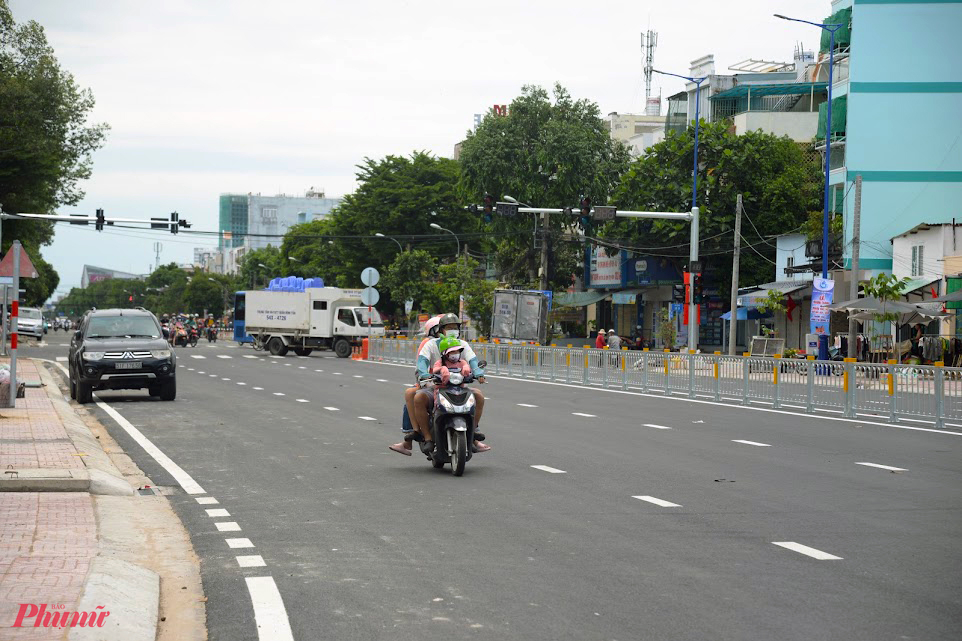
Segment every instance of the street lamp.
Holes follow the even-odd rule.
[[[404,252],[403,248],[399,242],[395,239],[391,237],[386,236],[382,233],[378,232],[374,234],[374,236],[382,238],[388,238],[395,242],[398,246],[399,247],[399,251]]]
[[[258,267],[262,268],[266,270],[268,269],[266,265],[262,263],[258,263]],[[265,277],[265,283],[267,282],[266,275]],[[266,283],[265,286],[266,288]]]
[[[812,25],[830,33],[829,64],[829,72],[827,90],[826,129],[826,143],[824,172],[823,215],[822,264],[822,279],[827,279],[828,275],[829,218],[829,186],[830,175],[832,96],[835,32],[845,25],[839,24],[826,24],[788,17],[780,14],[772,14],[777,18]],[[819,336],[819,360],[828,360],[828,335],[822,332]]]
[[[226,315],[228,307],[227,285],[211,277],[207,277],[209,281],[214,282],[219,285],[222,289],[224,304],[223,314]]]
[[[448,229],[442,227],[436,223],[430,223],[429,227],[439,230],[444,231],[451,234],[455,237],[457,244],[457,254],[459,257],[461,253],[460,248],[460,242],[458,236],[452,231]]]
[[[698,331],[697,307],[694,301],[694,271],[693,264],[698,261],[698,228],[699,222],[697,200],[698,150],[700,123],[700,86],[708,77],[691,77],[652,69],[653,72],[683,79],[696,84],[695,101],[695,127],[693,161],[693,179],[691,213],[692,239],[690,250],[688,310],[689,308],[689,350],[693,351],[697,349]]]

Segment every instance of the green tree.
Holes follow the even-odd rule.
[[[279,248],[269,244],[268,247],[250,251],[243,256],[239,268],[238,279],[244,288],[261,289],[273,278],[287,276],[283,259]]]
[[[194,314],[212,314],[216,316],[221,316],[224,308],[223,288],[217,283],[210,280],[206,273],[198,271],[191,279],[184,292],[184,303],[186,312]]]
[[[763,283],[771,280],[775,251],[773,236],[799,229],[806,220],[808,212],[820,208],[822,180],[818,161],[806,155],[801,147],[790,139],[756,131],[735,135],[727,121],[700,124],[699,144],[698,201],[700,212],[700,253],[705,263],[709,282],[727,291],[730,286],[735,209],[737,194],[742,193],[747,220],[742,224],[743,246],[740,263],[740,283]],[[694,129],[690,126],[684,133],[672,133],[634,162],[623,178],[614,198],[618,208],[654,211],[687,211],[691,209],[692,165]],[[674,257],[681,263],[687,263],[690,224],[657,219],[609,223],[599,232],[614,244],[638,248],[638,253]]]
[[[452,263],[438,266],[438,279],[427,299],[432,309],[438,312],[458,313],[460,308],[460,298],[463,294],[465,301],[465,312],[483,334],[489,334],[493,300],[493,293],[498,283],[483,278],[483,271],[477,260],[470,258],[464,258]]]
[[[291,227],[285,235],[280,248],[282,266],[286,275],[300,276],[304,278],[320,277],[330,286],[336,285],[339,268],[339,245],[333,238],[333,221],[329,218],[299,224]]]
[[[398,253],[393,261],[386,269],[382,280],[383,288],[389,293],[391,298],[400,308],[406,300],[414,300],[414,305],[411,311],[423,309],[422,305],[427,298],[431,294],[438,276],[437,265],[434,257],[428,252],[421,249]]]
[[[184,312],[184,295],[188,282],[188,275],[173,262],[162,266],[154,270],[146,280],[146,291],[144,307],[149,309],[159,316],[176,313]]]
[[[590,196],[594,204],[606,204],[630,160],[628,149],[621,143],[612,140],[604,124],[597,104],[584,99],[574,100],[565,88],[555,84],[552,102],[544,88],[525,85],[521,94],[511,102],[507,117],[489,112],[475,132],[469,132],[461,148],[461,186],[465,197],[479,203],[484,193],[489,193],[497,199],[509,195],[532,206],[554,208],[577,207],[582,195]],[[532,244],[533,216],[527,213],[513,218],[495,217],[490,227],[497,237],[497,265],[505,281],[537,284],[540,253]],[[573,274],[581,275],[583,262],[581,244],[572,241],[572,218],[555,215],[550,217],[548,229],[549,267],[548,281],[551,288],[565,288],[570,285]]]
[[[71,74],[61,68],[41,26],[33,21],[17,25],[6,0],[0,0],[0,146],[0,204],[7,213],[53,213],[58,206],[77,204],[84,195],[77,183],[91,175],[91,154],[103,144],[108,128],[106,124],[88,125],[87,120],[95,102],[90,91],[78,88]],[[34,220],[3,221],[3,241],[0,249],[5,253],[14,239],[19,239],[28,250],[42,277],[25,281],[26,302],[38,304],[50,296],[60,280],[52,267],[41,258],[40,247],[51,244],[54,232],[53,223]]]

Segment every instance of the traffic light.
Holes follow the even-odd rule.
[[[133,295],[130,295],[128,300],[132,303],[134,299]]]
[[[104,226],[105,220],[105,216],[104,211],[101,207],[96,210],[96,214],[95,229],[98,231],[102,231]]]
[[[179,218],[179,213],[175,211],[170,214],[170,233],[174,234],[178,234]]]
[[[693,287],[692,297],[695,304],[701,304],[703,301],[703,292],[702,273],[692,273]]]
[[[483,197],[483,213],[485,223],[491,223],[493,219],[493,210],[495,203],[494,199],[489,193],[485,193]]]
[[[178,221],[178,225],[183,228],[188,229],[192,226],[191,225],[186,219],[179,219]]]
[[[591,198],[585,195],[580,202],[580,223],[583,229],[587,229],[589,227],[591,220]]]

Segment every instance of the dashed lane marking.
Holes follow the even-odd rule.
[[[565,471],[551,467],[543,465],[532,465],[531,467],[539,470],[554,474],[563,474],[567,472]]]
[[[276,392],[272,394],[276,396],[283,396],[287,395],[284,393]]]
[[[342,375],[342,373],[338,372],[334,372],[333,375]]]
[[[362,420],[371,421],[376,421],[377,419],[373,417],[365,416],[359,416],[358,418]]]
[[[572,412],[572,415],[584,417],[596,417],[596,415],[584,413],[576,412]]]
[[[255,386],[251,389],[261,391],[265,388]]]
[[[191,358],[198,359],[202,359],[200,360],[206,359],[206,357],[202,355],[191,354]]]
[[[229,355],[217,355],[217,358],[224,359],[232,359],[233,357]]]
[[[221,380],[226,381],[231,381],[231,379],[230,378],[226,378],[222,377]]]
[[[260,555],[252,555],[248,556],[237,556],[236,559],[240,567],[262,567],[266,566],[266,563]]]
[[[306,369],[306,367],[304,366],[299,366],[299,369]]]
[[[517,405],[521,407],[532,408],[537,408],[538,406],[536,405],[524,403],[517,403]]]
[[[249,538],[229,538],[225,540],[230,548],[234,549],[241,548],[251,548],[255,547]]]
[[[216,498],[212,497],[197,497],[195,499],[198,504],[206,505],[211,504],[217,504],[220,502]]]
[[[354,378],[363,378],[363,375],[353,375]]]
[[[307,399],[296,399],[296,402],[304,403],[308,403],[311,402]]]
[[[235,522],[216,522],[215,525],[218,531],[224,532],[227,531],[241,531],[239,524]]]
[[[752,441],[744,440],[733,440],[733,442],[754,446],[761,447],[771,447],[771,445]]]
[[[377,382],[390,382],[386,379],[376,379]],[[319,371],[321,370],[316,370]]]
[[[865,466],[877,468],[887,470],[894,472],[900,472],[909,471],[908,469],[867,462],[857,462],[854,464]]]
[[[339,408],[329,406],[325,406],[324,408],[325,410],[334,411],[339,411]]]
[[[237,385],[241,386],[245,386],[248,385],[244,382],[237,382]]]
[[[209,374],[209,377],[215,377],[216,379],[217,375],[215,374]]]
[[[794,542],[789,541],[787,542],[773,542],[773,544],[814,558],[820,560],[842,560],[842,557],[837,556],[821,551],[817,549]]]
[[[56,359],[57,362],[67,362],[68,360],[68,358],[64,356],[57,356]]]
[[[320,369],[315,369],[314,371],[320,373],[324,371]]]
[[[645,495],[643,496],[633,496],[633,498],[648,502],[662,507],[682,507],[681,505],[677,504],[650,496]]]
[[[652,428],[657,429],[668,430],[672,429],[671,427],[654,424],[643,424],[643,426]]]
[[[220,508],[213,509],[207,509],[205,510],[208,516],[213,518],[218,517],[229,517],[230,513],[226,509]]]
[[[199,374],[204,374],[207,372],[201,371],[196,372]]]
[[[258,356],[254,355],[243,355],[243,358],[254,359],[260,358]]]

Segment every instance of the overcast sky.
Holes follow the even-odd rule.
[[[60,212],[92,214],[101,206],[108,216],[151,218],[176,210],[199,230],[217,230],[219,194],[227,192],[301,195],[311,186],[337,198],[355,189],[354,167],[365,158],[423,150],[447,157],[472,125],[474,114],[511,101],[525,83],[550,87],[558,81],[575,97],[597,101],[602,112],[642,113],[645,97],[639,34],[650,28],[659,34],[654,67],[687,75],[690,61],[713,52],[718,73],[747,58],[791,61],[796,42],[817,49],[818,29],[772,18],[774,12],[816,21],[830,14],[829,0],[678,0],[671,2],[556,0],[491,0],[487,2],[354,0],[346,2],[307,0],[166,0],[162,3],[125,0],[9,0],[16,22],[35,20],[42,24],[63,68],[94,93],[97,102],[92,120],[112,125],[105,146],[94,156],[93,177],[83,185],[87,197],[77,206]],[[61,275],[61,293],[79,284],[83,263],[138,273],[147,272],[154,261],[153,242],[163,243],[162,262],[190,262],[193,247],[217,244],[184,235],[58,226],[54,244],[43,251]],[[684,81],[655,76],[652,93],[667,96],[684,88]]]

